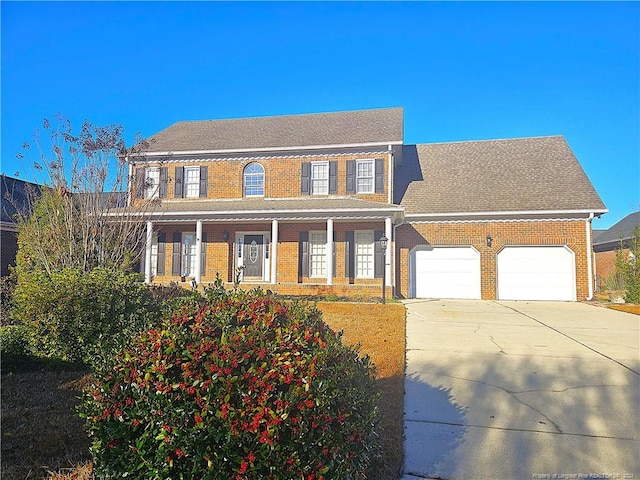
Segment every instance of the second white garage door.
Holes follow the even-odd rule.
[[[480,253],[472,247],[435,247],[427,250],[417,250],[414,254],[414,273],[413,277],[415,298],[444,298],[481,299],[480,268]]]
[[[564,246],[522,247],[506,247],[499,252],[497,262],[498,299],[507,300],[557,300],[572,301],[576,300],[575,263],[574,254],[571,250]]]

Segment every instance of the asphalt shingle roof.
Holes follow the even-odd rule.
[[[347,217],[374,216],[386,214],[400,213],[402,209],[398,206],[346,197],[311,197],[303,199],[282,199],[248,198],[232,200],[163,201],[160,206],[152,211],[152,215],[165,219],[175,216],[182,217],[186,215],[193,216],[209,216],[222,218],[231,217],[262,217],[266,219],[280,217],[313,216],[317,214],[325,218],[328,212],[332,212],[336,218],[343,216]]]
[[[32,201],[40,194],[41,186],[33,183],[24,181],[16,178],[0,175],[0,218],[2,222],[11,223],[16,223],[18,214],[24,215],[30,213],[31,205]]]
[[[407,214],[495,212],[578,210],[602,211],[606,208],[562,135],[530,138],[408,145],[403,148],[403,165],[396,169],[394,201],[405,207]]]
[[[148,152],[165,152],[260,149],[265,148],[288,148],[292,147],[359,144],[403,141],[403,109],[399,107],[352,111],[263,117],[197,121],[184,121],[178,122],[151,137]]]
[[[594,238],[594,247],[610,243],[614,243],[618,244],[621,240],[627,240],[633,237],[634,231],[636,228],[640,228],[640,211],[628,215],[608,229],[598,234],[598,236]]]

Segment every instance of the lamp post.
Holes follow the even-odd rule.
[[[386,302],[386,293],[385,289],[386,281],[386,251],[388,239],[383,233],[383,236],[379,239],[382,252],[383,263],[382,266],[382,303],[385,304]]]

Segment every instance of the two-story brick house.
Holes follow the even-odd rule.
[[[131,202],[154,200],[155,206],[147,222],[147,246],[142,260],[147,282],[212,282],[218,274],[227,283],[239,275],[242,285],[257,285],[286,294],[322,294],[379,296],[383,276],[390,296],[411,297],[584,299],[591,296],[593,277],[589,253],[591,249],[591,218],[607,211],[563,138],[555,137],[423,145],[403,145],[403,109],[391,108],[359,111],[176,123],[152,137],[144,154],[131,154]]]

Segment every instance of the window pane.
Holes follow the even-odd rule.
[[[361,231],[355,233],[356,253],[356,277],[365,278],[374,278],[374,233],[371,231]]]
[[[264,196],[264,169],[259,163],[252,163],[245,168],[244,177],[244,196]]]
[[[328,162],[311,162],[311,188],[313,194],[328,194]]]
[[[326,232],[310,232],[310,276],[315,277],[321,277],[326,276]]]
[[[183,275],[188,276],[192,276],[195,274],[196,258],[196,239],[194,233],[184,233],[183,236],[183,267],[182,271]]]
[[[357,161],[356,176],[356,183],[357,193],[374,193],[374,171],[373,160],[365,160],[363,161]]]
[[[198,197],[199,195],[200,171],[200,167],[190,167],[185,169],[185,197],[189,198]]]
[[[159,198],[160,168],[149,168],[146,170],[145,187],[146,187],[145,194],[146,198]]]
[[[151,272],[152,276],[157,276],[158,258],[158,233],[153,233],[151,249]]]

